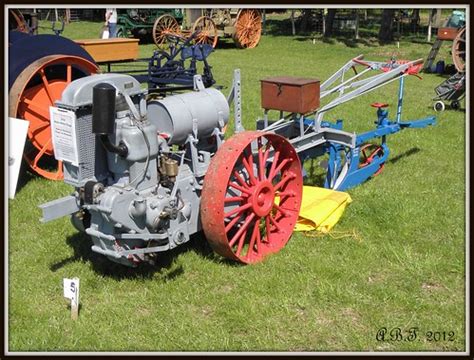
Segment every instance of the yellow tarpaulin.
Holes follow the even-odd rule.
[[[342,192],[324,188],[307,186],[303,186],[303,198],[299,217],[294,231],[309,231],[316,230],[325,233],[329,232],[333,226],[337,223],[339,219],[342,215],[346,207],[352,200],[349,194]]]

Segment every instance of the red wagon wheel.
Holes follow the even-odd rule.
[[[362,168],[371,164],[375,157],[376,156],[382,157],[384,153],[383,147],[376,144],[368,143],[369,144],[364,144],[360,149],[360,159],[359,168]],[[382,163],[379,168],[373,175],[374,176],[378,175],[383,169],[386,163]]]
[[[168,36],[180,36],[181,32],[180,27],[176,19],[172,15],[166,14],[157,18],[154,24],[152,32],[153,39],[156,45],[160,47],[167,43]]]
[[[202,191],[201,210],[201,219],[204,232],[213,249],[220,255],[244,263],[254,263],[263,260],[267,255],[277,252],[285,246],[291,235],[297,220],[302,200],[302,178],[301,165],[295,149],[286,139],[278,135],[256,131],[245,131],[232,137],[224,143],[213,158],[205,177]]]
[[[261,23],[262,19],[261,15],[259,11],[255,9],[242,9],[239,13],[236,20],[235,25],[235,32],[233,36],[234,41],[238,47],[245,48],[253,48],[257,46],[261,37],[262,27]]]
[[[217,28],[213,20],[209,17],[205,16],[202,16],[197,19],[193,25],[191,33],[200,30],[195,39],[195,44],[207,44],[212,45],[213,49],[217,45],[218,37]]]
[[[459,32],[453,42],[452,49],[452,58],[457,71],[461,72],[465,72],[466,50],[466,42],[465,37],[466,29],[464,26]]]
[[[53,150],[50,122],[49,106],[54,106],[55,101],[60,99],[63,91],[70,82],[78,78],[98,72],[98,67],[86,59],[74,56],[56,55],[50,55],[36,60],[24,69],[16,79],[9,92],[9,116],[29,120],[28,139],[32,146],[30,151],[24,154],[24,158],[35,172],[48,179],[59,180],[63,178],[62,169],[62,164],[52,160],[57,169],[53,171],[44,168],[44,164],[51,161]]]

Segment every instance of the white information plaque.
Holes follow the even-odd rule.
[[[51,129],[54,152],[54,155],[57,160],[65,161],[77,166],[78,166],[78,153],[76,135],[76,114],[72,111],[50,106]]]

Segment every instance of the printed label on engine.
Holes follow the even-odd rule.
[[[57,160],[65,161],[77,166],[79,162],[76,135],[76,114],[72,111],[50,106],[50,110],[51,126],[54,155]]]

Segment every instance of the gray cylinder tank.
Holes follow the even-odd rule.
[[[218,90],[211,88],[201,90],[167,97],[163,99],[150,101],[147,107],[148,118],[156,127],[158,132],[169,135],[168,144],[183,144],[186,140],[189,134],[193,134],[193,122],[197,128],[197,134],[199,139],[208,137],[216,127],[218,128],[227,124],[229,117],[229,107],[225,96]]]

